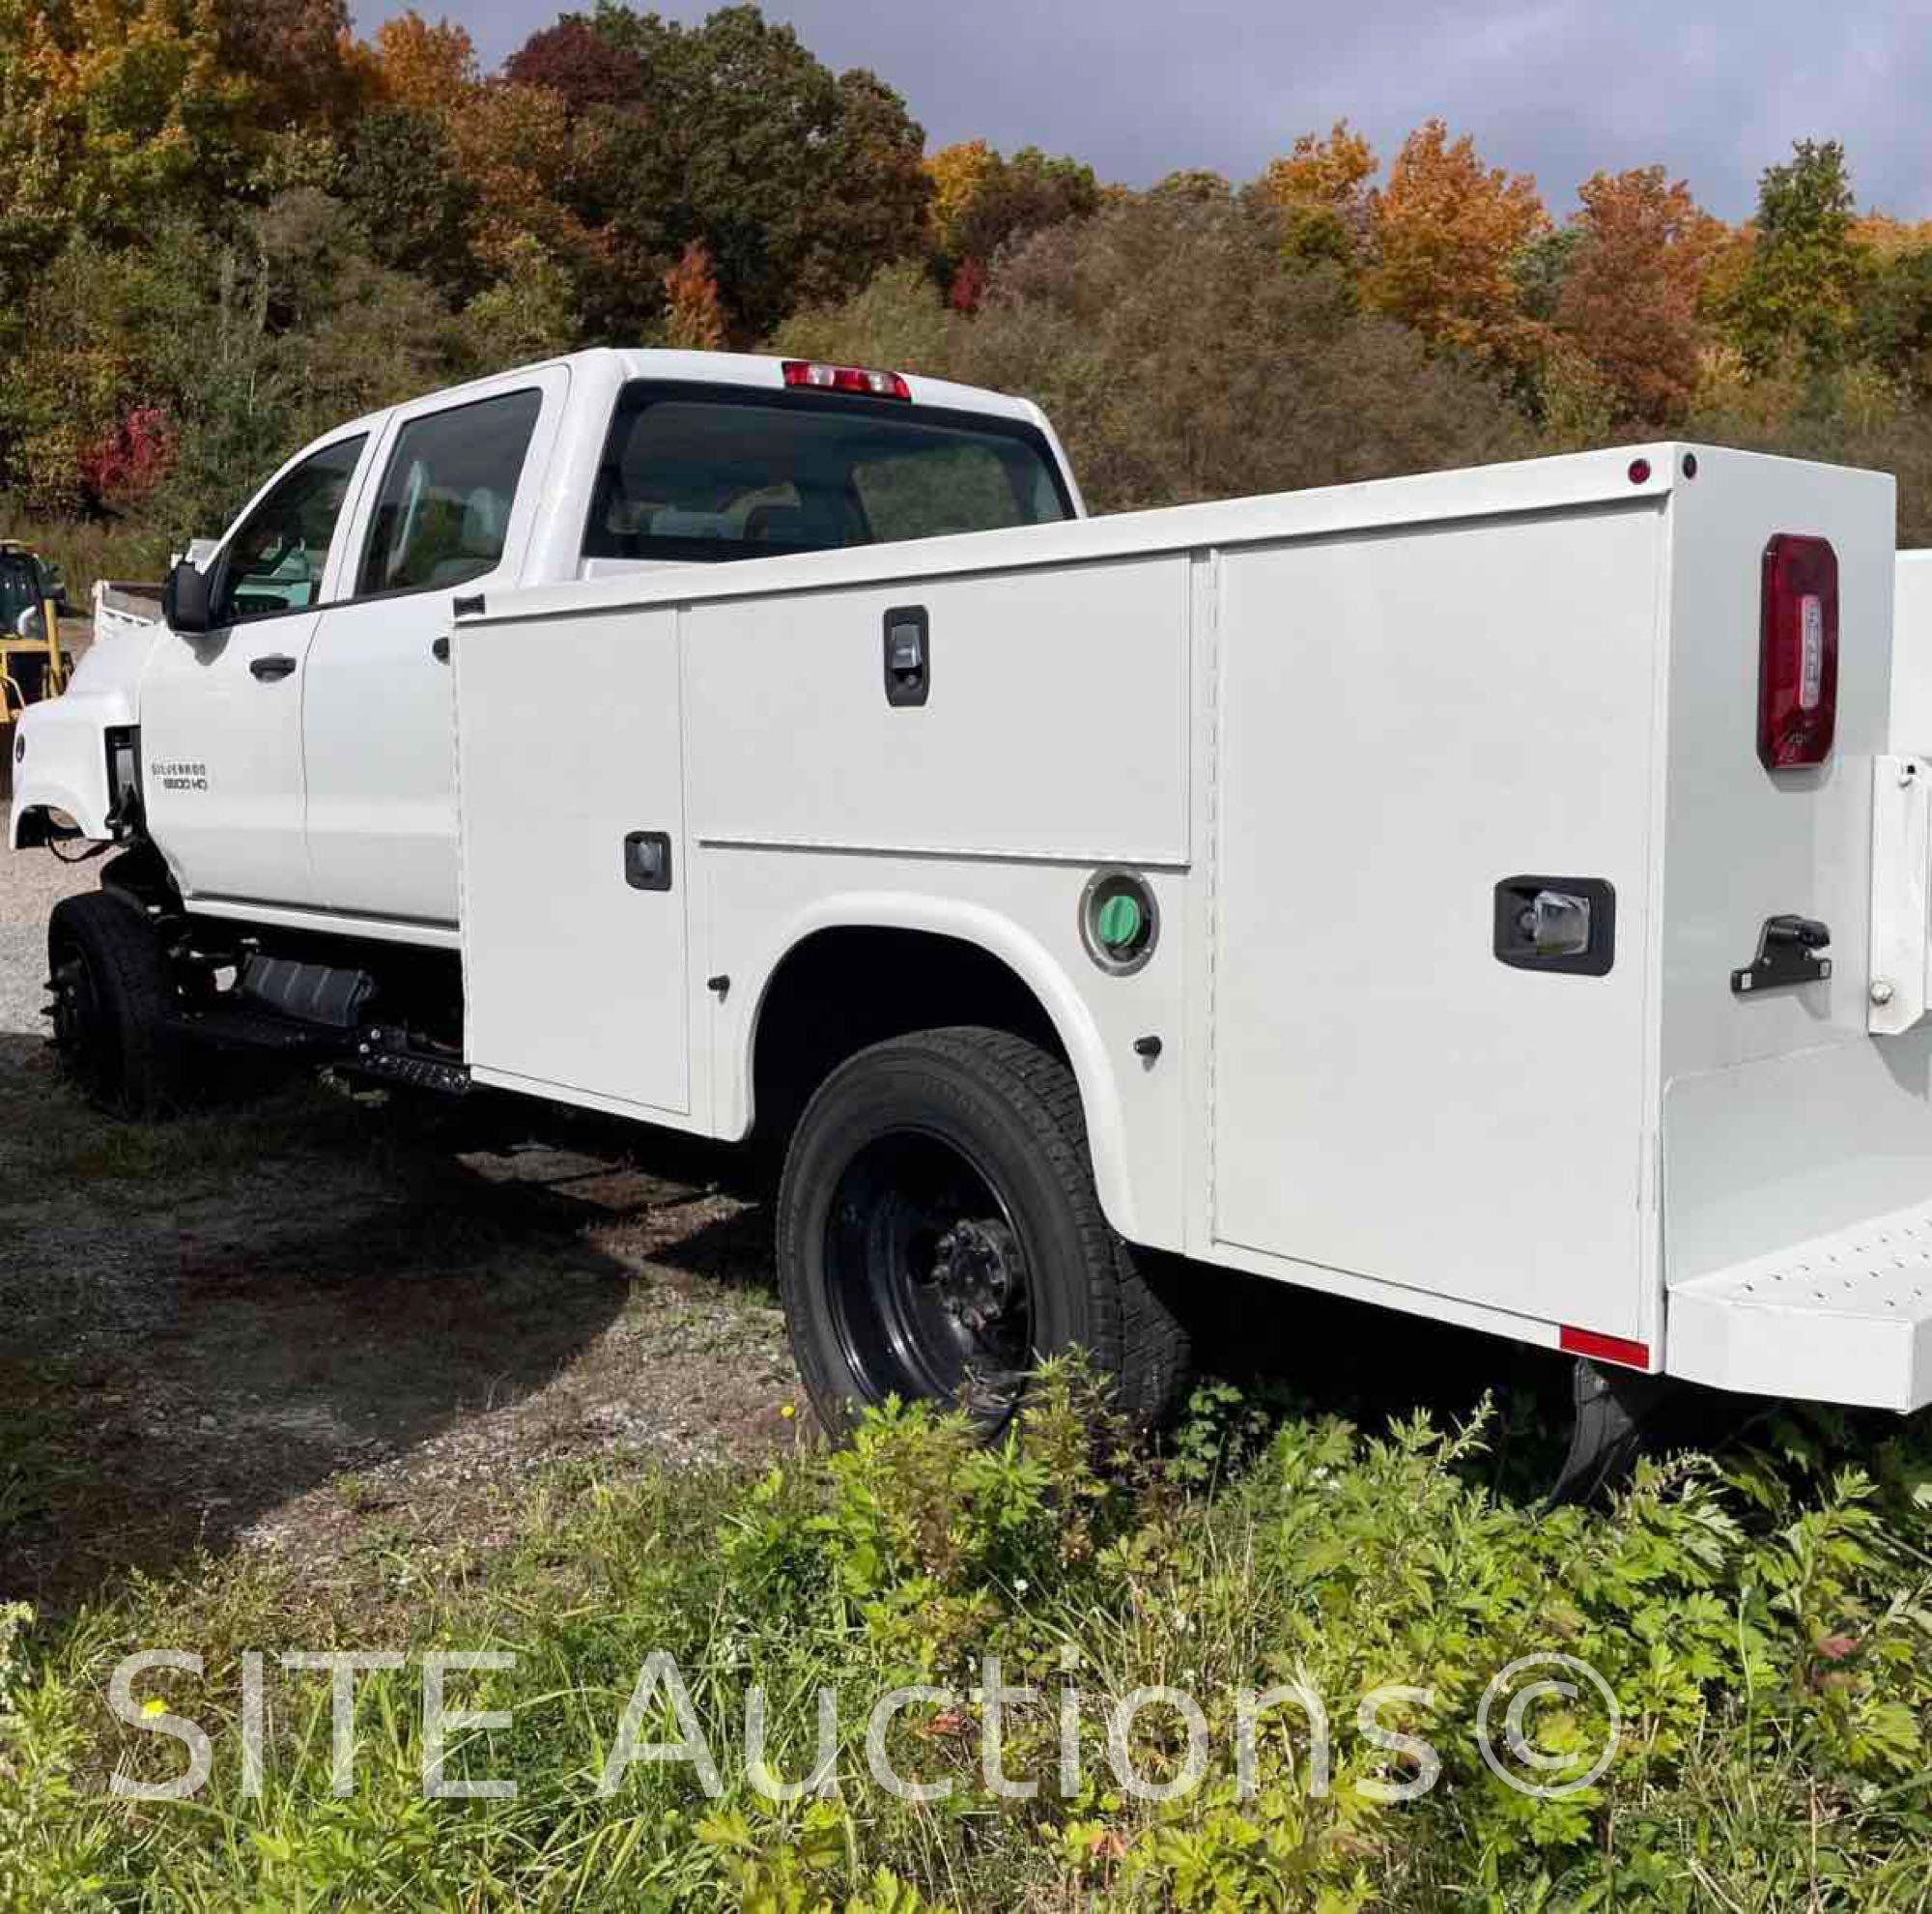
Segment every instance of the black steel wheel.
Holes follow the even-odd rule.
[[[1186,1337],[1099,1212],[1076,1084],[1065,1063],[1005,1031],[957,1028],[913,1034],[860,1052],[828,1078],[809,1104],[788,1151],[779,1204],[780,1276],[794,1351],[820,1419],[837,1431],[864,1405],[918,1397],[962,1406],[990,1433],[1004,1427],[1023,1400],[1029,1377],[1042,1358],[1077,1344],[1116,1379],[1118,1404],[1136,1420],[1154,1421],[1174,1404],[1186,1373]]]
[[[1033,1299],[1027,1258],[1005,1204],[982,1168],[953,1139],[930,1129],[889,1130],[860,1150],[838,1181],[827,1216],[823,1248],[826,1300],[845,1362],[874,1401],[888,1395],[1009,1403],[1035,1359]]]
[[[50,916],[48,935],[53,1043],[61,1071],[91,1102],[114,1115],[152,1117],[165,1113],[177,1100],[170,1015],[175,997],[158,939],[139,907],[106,891],[61,900]]]

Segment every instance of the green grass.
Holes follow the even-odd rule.
[[[525,1493],[513,1546],[497,1555],[411,1545],[371,1511],[370,1572],[320,1585],[267,1557],[213,1562],[0,1644],[0,1906],[248,1908],[1107,1909],[1927,1906],[1932,1832],[1925,1739],[1932,1698],[1932,1449],[1916,1424],[1874,1443],[1788,1426],[1773,1450],[1652,1464],[1611,1510],[1544,1513],[1494,1489],[1483,1423],[1444,1434],[1420,1419],[1370,1435],[1330,1418],[1270,1415],[1216,1387],[1160,1459],[1134,1454],[1071,1369],[1048,1374],[1025,1446],[980,1451],[959,1423],[917,1411],[873,1414],[843,1452],[802,1443],[765,1474],[569,1467]],[[1588,1663],[1614,1690],[1625,1728],[1600,1780],[1564,1799],[1532,1800],[1489,1772],[1472,1736],[1478,1698],[1505,1663],[1555,1650]],[[420,1666],[359,1677],[353,1791],[332,1795],[327,1677],[278,1670],[282,1650],[513,1651],[514,1669],[451,1676],[450,1705],[508,1711],[510,1727],[456,1734],[448,1773],[516,1779],[515,1800],[423,1800]],[[1108,1774],[1107,1699],[1162,1683],[1198,1696],[1209,1732],[1202,1785],[1165,1805],[1135,1799]],[[641,1666],[655,1650],[674,1656],[724,1787],[709,1800],[688,1765],[636,1762],[609,1796],[597,1784]],[[213,1775],[192,1801],[117,1801],[107,1777],[166,1778],[185,1764],[179,1741],[116,1721],[102,1699],[116,1659],[137,1645],[196,1650],[206,1671],[150,1673],[135,1687],[212,1734]],[[771,1766],[790,1778],[811,1767],[819,1687],[837,1697],[837,1793],[780,1805],[746,1781],[743,1689],[756,1680],[769,1696]],[[1333,1723],[1330,1788],[1317,1794],[1299,1710],[1263,1719],[1251,1800],[1238,1790],[1236,1691],[1295,1680],[1322,1699]],[[958,1692],[900,1715],[887,1742],[900,1771],[955,1785],[944,1803],[901,1801],[867,1776],[865,1722],[880,1691],[921,1681]],[[1031,1800],[996,1797],[981,1776],[973,1684],[987,1653],[1041,1699],[1008,1710],[1004,1772],[1041,1784]],[[1391,1682],[1432,1693],[1380,1705],[1379,1723],[1432,1744],[1441,1776],[1421,1799],[1382,1801],[1362,1785],[1417,1775],[1356,1728],[1357,1700]],[[1544,1704],[1529,1719],[1560,1783],[1586,1768],[1602,1739],[1591,1708]],[[241,1656],[266,1650],[266,1770],[258,1798],[242,1788]],[[1186,1744],[1173,1713],[1143,1712],[1129,1752],[1150,1778],[1177,1774]],[[1059,1785],[1061,1687],[1076,1681],[1081,1786]],[[663,1704],[645,1718],[644,1740],[677,1736]]]

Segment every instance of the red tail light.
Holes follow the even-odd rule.
[[[1777,533],[1766,546],[1762,569],[1758,754],[1766,768],[1775,771],[1822,764],[1833,743],[1837,688],[1838,618],[1837,564],[1833,549],[1824,538]]]
[[[785,386],[809,387],[910,401],[912,394],[905,379],[899,373],[798,360],[786,360],[781,362]]]

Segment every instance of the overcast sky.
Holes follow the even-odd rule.
[[[1406,130],[1433,114],[1472,134],[1490,161],[1534,174],[1553,211],[1565,212],[1590,171],[1662,162],[1714,212],[1735,219],[1752,206],[1758,173],[1804,135],[1846,141],[1861,203],[1906,217],[1932,217],[1932,0],[1467,0],[1456,7],[1413,0],[771,0],[766,14],[788,20],[830,66],[869,66],[903,95],[932,147],[978,135],[1006,150],[1030,143],[1083,157],[1106,178],[1143,186],[1179,167],[1209,167],[1238,179],[1251,177],[1298,134],[1348,116],[1387,157]],[[463,20],[492,67],[560,11],[554,0],[417,0],[419,12]],[[693,21],[711,8],[660,0],[656,12]],[[364,28],[402,8],[364,1],[355,11]]]

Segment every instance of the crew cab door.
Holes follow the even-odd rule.
[[[210,562],[213,627],[204,634],[166,636],[153,647],[140,688],[142,771],[148,826],[188,898],[310,906],[318,900],[305,845],[301,702],[320,609],[347,568],[339,533],[370,444],[366,428],[323,441],[273,478]]]
[[[303,710],[308,853],[321,900],[329,909],[359,917],[454,927],[458,914],[454,729],[449,643],[455,599],[478,597],[519,580],[569,383],[565,368],[554,367],[396,410],[373,456],[373,472],[353,528],[354,564],[340,601],[326,608],[316,633]]]

